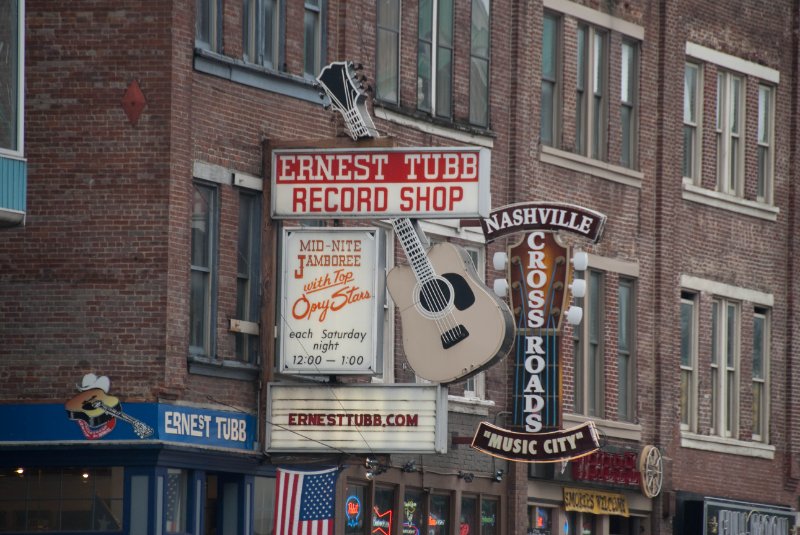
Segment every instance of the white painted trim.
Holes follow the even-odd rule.
[[[263,179],[259,177],[240,172],[234,171],[233,174],[233,185],[243,188],[259,191],[263,191]]]
[[[700,450],[773,460],[775,455],[775,446],[765,444],[757,442],[745,441],[715,436],[699,435],[690,433],[682,432],[681,437],[681,447]]]
[[[602,419],[581,415],[564,413],[563,418],[565,427],[570,427],[584,423],[588,421],[593,421],[601,432],[609,437],[614,438],[641,442],[642,434],[642,426],[639,424]]]
[[[639,265],[638,261],[629,261],[617,258],[604,257],[595,254],[589,253],[589,268],[593,268],[607,272],[615,273],[634,278],[639,278]]]
[[[780,71],[740,58],[694,43],[686,42],[685,51],[686,55],[699,60],[717,65],[721,67],[776,84],[780,83]]]
[[[488,416],[489,412],[489,408],[495,406],[495,402],[490,400],[485,400],[474,398],[467,398],[462,396],[448,395],[448,411],[456,413],[484,416]]]
[[[414,118],[380,107],[374,107],[374,113],[377,118],[385,120],[403,126],[411,127],[423,132],[462,143],[493,149],[494,141],[491,137],[439,126],[431,123],[427,121]]]
[[[585,21],[591,24],[612,30],[641,41],[644,40],[645,32],[644,27],[610,15],[567,0],[544,0],[543,5],[545,9],[556,11],[560,12]]]
[[[718,296],[740,301],[745,301],[770,308],[774,306],[774,295],[756,290],[739,287],[720,282],[689,275],[683,273],[680,277],[680,285],[683,289],[705,292]]]
[[[254,335],[258,336],[260,333],[259,323],[236,319],[230,319],[229,330],[230,332],[241,333],[250,335]]]
[[[225,185],[232,185],[232,171],[221,166],[196,160],[193,163],[193,177]]]
[[[700,187],[687,181],[692,179],[686,179],[682,185],[682,198],[685,200],[722,209],[757,218],[769,221],[776,221],[780,211],[778,207],[759,202],[748,200],[732,195]]]
[[[426,234],[431,234],[445,237],[458,238],[478,244],[485,244],[485,237],[480,227],[460,227],[460,219],[443,219],[441,220],[424,220],[420,221],[420,226]]]
[[[553,165],[581,173],[590,175],[636,188],[641,189],[644,174],[630,169],[587,157],[547,146],[540,146],[540,162]]]

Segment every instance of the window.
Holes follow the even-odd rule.
[[[259,320],[260,291],[260,250],[261,200],[260,196],[245,193],[241,193],[239,199],[238,257],[237,264],[237,319],[257,325]],[[237,359],[252,364],[258,364],[259,339],[257,335],[240,332],[235,335],[235,351]]]
[[[716,130],[717,162],[717,186],[719,191],[739,196],[743,196],[743,178],[744,152],[742,148],[742,130],[744,112],[743,91],[744,80],[740,77],[727,72],[722,71],[718,73],[717,87]]]
[[[0,15],[0,154],[8,152],[15,155],[22,155],[23,127],[23,73],[24,63],[23,59],[24,43],[23,35],[24,31],[24,2],[12,0],[4,3],[4,7]]]
[[[554,508],[542,507],[532,505],[528,505],[528,522],[527,533],[533,535],[548,535],[552,533],[554,514]]]
[[[757,134],[758,144],[757,200],[766,203],[772,203],[773,152],[773,125],[774,91],[772,87],[760,84],[758,88],[758,129]]]
[[[579,153],[595,159],[605,160],[607,147],[607,109],[606,94],[608,66],[608,32],[580,23],[578,27],[577,74],[576,146]]]
[[[305,0],[304,25],[304,73],[308,76],[315,77],[320,73],[323,61],[323,33],[325,16],[324,3],[327,0]]]
[[[490,16],[490,0],[472,0],[471,21],[470,85],[470,123],[485,127],[489,126],[489,102]]]
[[[543,20],[542,54],[541,108],[540,113],[540,140],[543,145],[555,146],[558,135],[559,117],[558,109],[559,87],[558,83],[559,49],[559,20],[555,15],[546,13]]]
[[[346,504],[351,507],[356,504],[354,511],[347,509],[346,514],[347,522],[345,522],[345,535],[356,535],[364,533],[365,516],[363,512],[368,509],[367,499],[369,490],[366,486],[359,484],[349,483],[346,489],[345,498]]]
[[[636,165],[636,142],[637,130],[636,126],[637,120],[636,114],[637,88],[638,75],[636,71],[638,63],[638,44],[628,40],[623,40],[621,47],[621,90],[620,97],[621,147],[620,165],[633,169]]]
[[[221,33],[220,0],[196,0],[195,41],[196,47],[217,52],[221,51]]]
[[[464,388],[464,397],[468,399],[485,399],[485,373],[481,372],[467,379]],[[480,279],[484,281],[485,275],[485,250],[482,248],[465,246],[465,248]]]
[[[378,0],[377,5],[377,51],[376,74],[376,98],[399,105],[399,66],[400,44],[400,14],[401,0]]]
[[[574,394],[574,409],[576,413],[590,416],[603,417],[603,411],[603,297],[604,293],[602,273],[592,270],[585,272],[588,276],[586,295],[583,299],[575,299],[576,304],[584,309],[584,316],[581,324],[574,328],[574,365],[575,369]]]
[[[739,304],[723,299],[715,299],[712,304],[712,347],[711,362],[712,384],[712,431],[719,436],[737,438],[739,418],[738,410],[739,398],[738,380],[739,376]]]
[[[166,504],[165,511],[166,533],[182,533],[186,531],[186,522],[188,502],[187,501],[187,471],[176,469],[167,469],[167,477],[165,497]]]
[[[194,186],[191,227],[192,231],[191,250],[191,282],[189,335],[190,339],[190,353],[205,356],[213,356],[215,315],[215,308],[213,298],[215,291],[218,212],[218,192],[216,188],[196,182]]]
[[[768,419],[769,409],[768,398],[769,348],[769,331],[768,310],[757,307],[754,312],[753,323],[752,392],[752,411],[752,440],[757,441],[768,442]]]
[[[618,370],[618,404],[617,415],[620,420],[633,421],[635,414],[635,388],[636,382],[634,360],[634,335],[635,331],[634,318],[635,313],[634,282],[629,279],[620,279],[618,290],[618,341],[617,348]]]
[[[254,498],[253,509],[254,513],[253,524],[253,531],[254,535],[264,535],[272,532],[274,525],[275,495],[275,486],[276,482],[274,477],[260,477],[258,476],[254,478]]]
[[[377,534],[383,533],[388,534],[394,533],[392,522],[392,514],[394,510],[395,498],[395,488],[376,486],[374,492],[374,504],[372,510],[372,521],[370,533]]]
[[[696,427],[696,389],[695,385],[696,379],[697,347],[697,308],[695,295],[683,292],[681,297],[680,314],[680,368],[681,372],[680,385],[680,420],[681,428],[694,431]]]
[[[261,65],[268,68],[277,70],[279,63],[280,5],[278,0],[243,0],[243,51],[245,61]]]
[[[683,134],[683,176],[699,181],[700,142],[701,144],[700,127],[701,121],[699,121],[702,99],[700,91],[702,85],[700,79],[701,74],[700,67],[693,63],[686,63],[684,71]]]
[[[60,532],[71,531],[84,533],[121,531],[123,524],[123,499],[124,471],[122,467],[102,468],[27,468],[23,471],[7,470],[0,471],[0,532]]]
[[[451,532],[449,528],[450,512],[450,495],[442,494],[431,494],[430,499],[430,508],[427,533],[430,535],[446,535]]]
[[[452,67],[453,45],[453,0],[421,0],[419,6],[418,51],[417,70],[417,108],[438,117],[450,118],[452,102]]]

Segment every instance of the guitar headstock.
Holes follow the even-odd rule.
[[[351,136],[355,140],[362,138],[368,138],[377,137],[377,131],[366,107],[366,101],[367,97],[364,85],[367,77],[361,76],[356,72],[364,67],[348,61],[343,62],[334,62],[324,67],[317,78],[318,85],[324,92],[321,98],[325,95],[330,99],[330,107],[341,113]]]

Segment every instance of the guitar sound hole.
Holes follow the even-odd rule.
[[[430,313],[435,314],[441,313],[447,309],[451,302],[451,292],[450,287],[444,279],[434,279],[424,283],[420,289],[419,298],[419,303],[422,308]]]

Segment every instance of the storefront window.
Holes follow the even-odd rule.
[[[639,535],[639,518],[631,516],[627,518],[625,517],[613,515],[609,517],[609,535]]]
[[[275,478],[269,477],[254,477],[254,516],[253,521],[254,531],[254,535],[271,535],[274,522],[275,494]]]
[[[478,534],[478,527],[476,509],[477,511],[477,497],[462,495],[461,502],[460,534],[473,535]]]
[[[483,499],[481,503],[481,535],[495,535],[499,534],[498,515],[498,504],[497,500],[491,499]]]
[[[179,533],[184,532],[186,527],[187,487],[187,474],[185,470],[169,469],[167,473],[166,500],[166,533]]]
[[[407,488],[405,494],[402,506],[403,510],[402,531],[403,535],[417,535],[423,532],[424,526],[422,522],[423,508],[423,500],[421,490]]]
[[[345,498],[345,535],[363,534],[364,530],[364,513],[366,490],[366,486],[349,483],[346,489]]]
[[[0,480],[0,532],[15,532],[36,531],[41,532],[64,531],[118,531],[122,529],[123,517],[123,467],[90,469],[67,468],[63,469],[28,469],[20,468],[1,475]]]
[[[372,515],[372,520],[371,533],[375,534],[386,535],[393,534],[393,512],[395,492],[393,488],[376,487]]]
[[[548,507],[538,507],[534,505],[528,505],[528,535],[551,535],[553,532],[553,510]]]
[[[432,495],[430,499],[430,511],[428,523],[429,528],[428,535],[444,535],[448,534],[450,502],[450,497],[446,495]]]
[[[590,514],[585,514],[572,512],[568,516],[568,518],[565,524],[565,535],[597,535],[596,527],[595,516]]]

